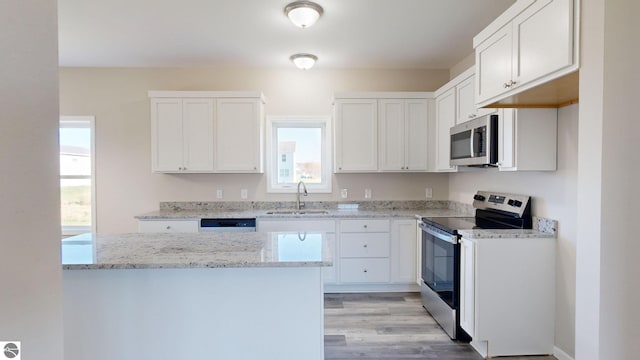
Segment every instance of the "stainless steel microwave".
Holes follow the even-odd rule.
[[[450,128],[450,163],[453,167],[455,165],[470,166],[496,166],[498,159],[498,115],[493,114],[480,117],[460,124]]]

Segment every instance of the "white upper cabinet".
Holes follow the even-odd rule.
[[[213,170],[213,101],[209,99],[194,99],[162,98],[151,100],[152,159],[152,171],[157,172],[209,172]]]
[[[499,117],[498,130],[498,166],[500,171],[555,171],[557,167],[557,109],[552,108],[544,109],[502,109]]]
[[[238,173],[243,172],[258,173],[263,171],[262,155],[264,126],[262,119],[263,107],[260,99],[216,99],[215,133],[215,159],[214,164],[216,172],[227,172]]]
[[[263,134],[263,94],[251,92],[150,91],[151,105],[152,167],[153,172],[179,173],[228,172],[263,172],[263,167]]]
[[[477,117],[497,112],[497,109],[487,108],[479,108],[476,106],[475,95],[475,67],[471,67],[466,71],[454,80],[463,79],[455,85],[456,93],[456,125],[476,118]]]
[[[340,93],[334,95],[334,154],[335,158],[334,169],[335,173],[348,172],[360,173],[373,172],[419,172],[427,170],[429,142],[428,137],[429,106],[428,99],[433,99],[433,93],[425,92],[368,92],[366,93]]]
[[[377,142],[377,132],[378,128],[377,115],[377,99],[340,99],[335,101],[334,113],[335,149],[335,172],[370,172],[377,171],[377,155],[378,151]]]
[[[456,124],[456,89],[454,87],[441,93],[436,92],[436,165],[435,170],[441,172],[452,171],[456,171],[456,167],[450,165],[450,128]]]
[[[426,171],[428,163],[427,157],[428,153],[428,105],[426,99],[382,99],[378,101],[379,107],[379,159],[381,171]]]
[[[519,0],[473,39],[476,52],[476,101],[481,106],[489,105],[568,74],[578,69],[578,32],[575,19],[577,11],[574,7],[574,0]],[[547,96],[540,101],[550,101]],[[517,99],[512,103],[518,103]]]

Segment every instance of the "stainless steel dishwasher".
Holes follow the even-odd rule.
[[[256,232],[256,218],[204,218],[200,220],[199,232]]]

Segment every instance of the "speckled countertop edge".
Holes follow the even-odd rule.
[[[369,202],[347,203],[358,205],[358,210],[338,210],[339,202],[318,202],[308,203],[304,210],[323,210],[327,212],[323,214],[314,213],[300,214],[291,213],[287,214],[268,214],[268,212],[295,209],[295,203],[285,202],[243,202],[215,203],[199,202],[161,203],[160,210],[142,214],[134,217],[140,220],[152,220],[173,219],[196,220],[204,218],[254,218],[258,219],[281,218],[368,218],[385,217],[402,218],[427,217],[458,217],[473,216],[474,210],[471,205],[447,201],[373,201]]]
[[[224,232],[220,233],[138,233],[120,234],[83,234],[62,240],[63,270],[125,269],[202,268],[253,268],[276,267],[315,267],[332,266],[333,262],[331,246],[334,242],[333,235],[318,233],[321,253],[319,259],[280,260],[278,247],[283,246],[280,240],[282,236],[297,236],[296,232],[279,232],[267,233],[253,232],[235,233]],[[83,251],[82,256],[74,258],[65,254],[79,251]],[[293,247],[294,251],[300,251],[298,247]],[[287,255],[292,256],[289,250]],[[311,247],[312,243],[307,242]]]

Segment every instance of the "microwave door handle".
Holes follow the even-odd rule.
[[[471,129],[470,140],[470,156],[471,158],[475,157],[474,146],[475,132],[475,128],[473,129]]]

